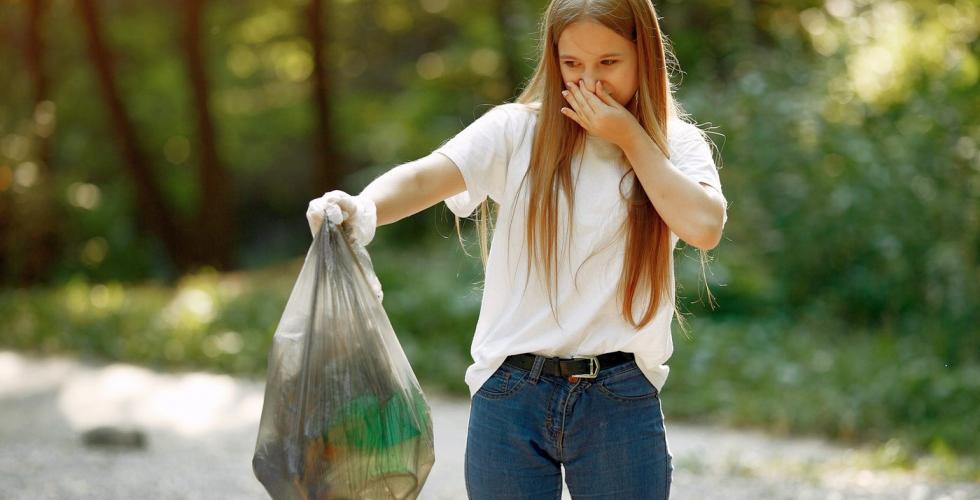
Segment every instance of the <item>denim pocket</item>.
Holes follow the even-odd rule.
[[[516,392],[523,384],[529,372],[503,363],[487,380],[480,388],[476,394],[489,399],[499,399],[507,397]]]
[[[612,399],[629,401],[642,400],[653,398],[658,396],[658,390],[646,377],[638,367],[635,367],[600,380],[596,384],[602,394]]]

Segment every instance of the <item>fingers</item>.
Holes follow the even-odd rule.
[[[310,224],[311,231],[315,235],[322,224],[324,217],[335,225],[339,226],[352,241],[362,246],[366,246],[374,238],[377,222],[376,207],[372,199],[361,196],[354,196],[339,190],[326,193],[320,197],[310,202],[307,212],[307,218]]]
[[[311,210],[316,210],[325,214],[330,221],[335,224],[340,224],[346,219],[352,215],[353,211],[350,207],[349,200],[352,196],[341,190],[332,190],[310,203]]]
[[[563,90],[562,93],[566,100],[569,104],[570,108],[561,108],[561,112],[573,120],[581,126],[587,129],[580,115],[582,112],[584,104],[580,102],[580,97],[576,95],[573,89],[574,85],[571,81],[565,84],[570,88],[567,90]]]
[[[343,211],[345,218],[349,218],[355,215],[357,207],[355,205],[353,201],[353,197],[348,195],[343,197],[337,197],[335,200],[335,205],[339,207]]]
[[[598,98],[604,103],[614,107],[620,105],[614,98],[604,87],[601,82],[597,82],[597,90]]]
[[[574,99],[570,94],[572,93],[568,90],[562,90],[562,94],[569,106],[569,110],[577,110],[578,108],[577,104]],[[562,111],[567,110],[563,106]]]
[[[336,203],[337,199],[347,195],[341,191],[331,191],[318,198],[311,201],[308,205],[306,216],[312,234],[315,236],[318,231],[321,227],[325,218],[336,224],[341,224],[345,218],[344,215]]]
[[[316,198],[309,203],[308,208],[306,212],[306,216],[312,235],[316,236],[316,233],[320,228],[322,224],[324,215],[324,203],[322,198]]]
[[[583,101],[587,103],[593,113],[597,113],[604,103],[598,96],[600,91],[599,81],[596,84],[595,92],[589,91],[583,84],[580,88],[580,91]]]
[[[326,193],[320,198],[327,204],[336,204],[342,207],[350,205],[345,203],[353,196],[341,190],[335,190]]]
[[[363,196],[358,196],[351,199],[352,204],[354,208],[353,212],[351,232],[352,239],[362,246],[366,246],[373,238],[376,232],[377,220],[376,206],[372,199]]]
[[[568,88],[562,91],[562,95],[563,95],[570,106],[576,113],[582,113],[584,104],[580,102],[579,97],[575,93],[573,89],[573,84],[567,83]]]
[[[568,88],[567,94],[563,93],[566,97],[571,99],[572,104],[576,111],[580,113],[585,112],[594,112],[595,110],[591,103],[589,103],[585,95],[587,92],[581,88],[575,82],[567,82],[566,84]]]
[[[570,118],[584,128],[585,128],[584,124],[580,120],[574,111],[568,108],[563,107],[560,111],[566,116]]]
[[[316,211],[312,212],[307,211],[307,216],[308,224],[312,235],[315,237],[316,233],[322,225],[322,215]]]
[[[338,225],[342,224],[347,217],[342,211],[338,205],[334,203],[330,203],[324,207],[323,212],[331,223]]]

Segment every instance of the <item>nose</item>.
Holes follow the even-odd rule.
[[[585,74],[587,75],[583,75],[582,80],[584,85],[590,92],[595,93],[596,91],[596,85],[597,79],[589,74]]]
[[[590,69],[583,72],[580,77],[582,85],[595,95],[598,91],[597,84],[601,80],[605,91],[609,90],[608,83],[600,78],[601,75],[596,75],[597,71],[593,69]]]
[[[590,76],[582,75],[582,77],[578,83],[588,89],[589,89],[589,92],[595,93],[595,85],[598,80]]]

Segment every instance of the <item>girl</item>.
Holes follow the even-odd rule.
[[[728,214],[709,143],[700,129],[682,119],[683,110],[673,98],[667,65],[669,54],[651,0],[552,0],[544,16],[540,61],[528,85],[515,102],[495,106],[425,158],[396,167],[375,180],[356,197],[334,190],[311,202],[307,216],[314,232],[326,214],[363,246],[371,240],[376,226],[392,223],[444,200],[457,217],[469,217],[477,207],[485,286],[471,352],[474,362],[464,374],[472,399],[465,458],[466,489],[471,499],[560,498],[562,465],[571,497],[636,499],[668,497],[673,469],[659,396],[668,374],[667,360],[672,353],[671,320],[676,315],[672,252],[679,238],[703,252],[717,246]],[[487,221],[495,220],[492,243],[487,251]],[[493,216],[487,197],[496,202]]]

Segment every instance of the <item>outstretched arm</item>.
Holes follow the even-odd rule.
[[[359,195],[369,197],[376,205],[378,226],[394,222],[419,212],[465,190],[466,186],[461,172],[449,158],[439,153],[433,153],[425,157],[398,166],[381,175],[365,187]]]

